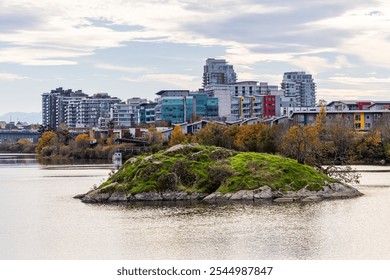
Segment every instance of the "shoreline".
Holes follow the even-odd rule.
[[[346,186],[340,183],[329,183],[323,187],[322,191],[311,191],[304,188],[297,191],[289,191],[285,192],[277,191],[273,191],[270,187],[266,186],[253,190],[244,190],[223,194],[219,192],[214,192],[210,194],[204,193],[189,193],[177,191],[157,192],[142,192],[134,195],[125,193],[124,191],[106,192],[102,189],[92,190],[84,194],[74,196],[75,199],[79,199],[84,203],[126,203],[130,204],[136,202],[180,201],[198,201],[213,202],[242,201],[265,202],[279,203],[294,202],[316,202],[326,200],[354,198],[365,195],[351,186]]]

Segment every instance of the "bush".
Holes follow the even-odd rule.
[[[226,159],[236,154],[234,151],[226,149],[220,148],[218,148],[211,152],[210,156],[211,160],[215,160],[213,161],[219,160]]]
[[[178,188],[177,187],[178,179],[176,174],[172,173],[164,173],[157,178],[156,189],[158,192],[171,191],[177,191]]]
[[[205,186],[207,190],[211,193],[212,192],[214,192],[223,184],[234,174],[234,170],[228,166],[211,166],[213,167],[209,167],[208,173],[208,177],[209,177],[211,181],[208,181],[206,186]]]
[[[190,162],[186,160],[178,160],[171,166],[170,171],[176,174],[178,179],[182,185],[187,186],[191,186],[195,184],[197,179],[196,173],[192,171]]]

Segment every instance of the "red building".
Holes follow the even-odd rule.
[[[276,99],[275,95],[267,95],[269,96],[264,96],[264,100],[263,115],[265,117],[271,117],[276,116]]]

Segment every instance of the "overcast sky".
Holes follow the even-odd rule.
[[[168,0],[162,1],[140,0],[0,0],[0,114],[12,111],[37,112],[41,110],[41,94],[57,87],[81,89],[88,94],[103,92],[125,99],[135,96],[154,99],[155,93],[162,89],[186,89],[195,90],[201,87],[203,66],[207,57],[223,58],[233,65],[239,81],[248,80],[265,81],[279,86],[284,72],[300,70],[313,74],[317,87],[317,99],[334,100],[347,99],[390,100],[390,1],[350,0],[256,0],[224,1]]]

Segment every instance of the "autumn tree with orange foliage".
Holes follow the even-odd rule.
[[[239,149],[243,151],[264,152],[273,153],[276,151],[275,140],[275,134],[273,128],[264,124],[254,124],[252,125],[244,125],[238,128],[238,132],[235,137],[234,143]]]
[[[174,146],[175,145],[180,144],[186,141],[186,137],[183,132],[180,126],[181,125],[175,125],[174,129],[173,129],[169,143],[170,146]]]
[[[207,123],[205,127],[195,134],[197,140],[199,144],[210,146],[214,145],[215,146],[224,147],[224,145],[225,141],[223,136],[226,128],[226,126],[222,124],[218,123]]]
[[[39,139],[36,148],[36,153],[41,154],[44,150],[44,149],[49,147],[53,145],[57,140],[57,135],[55,132],[51,131],[45,131]]]
[[[317,154],[319,151],[320,142],[318,138],[318,132],[316,128],[311,126],[292,126],[288,131],[284,137],[281,149],[286,156],[296,159],[301,164],[317,165]]]
[[[153,145],[160,146],[163,142],[163,138],[164,140],[163,134],[159,131],[157,129],[154,125],[151,125],[148,129],[147,138],[148,142],[153,146]]]

